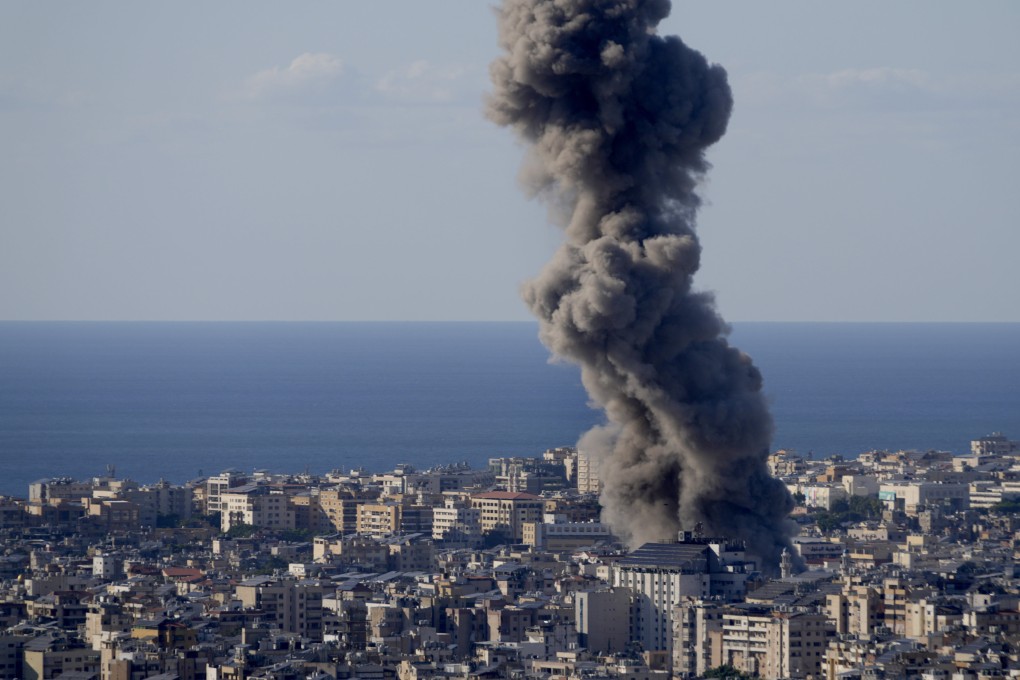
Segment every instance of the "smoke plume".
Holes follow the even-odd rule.
[[[551,201],[563,218],[566,241],[538,277],[525,286],[523,297],[540,321],[541,338],[554,354],[577,363],[590,396],[607,414],[608,424],[584,435],[578,446],[598,461],[604,519],[632,544],[675,537],[677,530],[703,524],[705,533],[741,539],[772,569],[789,542],[792,499],[784,486],[770,475],[765,464],[773,424],[761,391],[762,377],[749,358],[726,341],[728,328],[715,310],[712,296],[692,290],[692,278],[699,267],[700,247],[694,229],[698,181],[708,168],[703,152],[724,134],[733,103],[725,72],[674,36],[660,37],[653,31],[670,10],[669,0],[506,0],[498,13],[502,56],[490,66],[494,89],[488,102],[488,115],[495,123],[513,128],[530,146],[521,177],[529,190]]]

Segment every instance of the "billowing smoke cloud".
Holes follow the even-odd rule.
[[[697,181],[709,167],[703,152],[724,134],[733,103],[725,72],[675,37],[658,37],[653,29],[670,12],[669,0],[506,0],[499,12],[500,42],[506,53],[490,67],[494,86],[487,113],[494,122],[512,128],[531,145],[521,178],[530,190],[552,201],[562,215],[567,240],[538,277],[525,286],[524,298],[541,322],[541,339],[556,354],[579,364],[588,393],[606,412],[609,424],[587,433],[578,445],[599,461],[604,518],[632,544],[675,537],[677,530],[703,524],[705,533],[741,539],[772,568],[789,542],[791,497],[764,465],[773,426],[762,392],[762,377],[749,358],[726,342],[728,329],[715,310],[711,295],[692,291],[692,278],[699,267],[700,247],[694,229]]]

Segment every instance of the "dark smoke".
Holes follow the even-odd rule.
[[[578,445],[599,462],[604,518],[632,544],[675,537],[678,529],[702,523],[707,534],[743,539],[769,569],[777,566],[782,549],[789,545],[791,498],[783,484],[771,477],[765,464],[772,428],[759,372],[746,355],[726,343],[727,328],[709,294],[692,291],[692,278],[699,267],[700,247],[693,226],[700,201],[694,189],[709,166],[703,152],[724,134],[733,103],[725,72],[675,37],[655,36],[654,27],[670,12],[669,0],[506,0],[499,12],[500,42],[506,53],[490,67],[494,86],[487,113],[496,123],[513,128],[531,147],[521,176],[529,189],[563,207],[566,241],[538,278],[526,285],[523,296],[541,323],[541,338],[554,354],[578,363],[589,395],[605,410],[610,424],[587,433]]]

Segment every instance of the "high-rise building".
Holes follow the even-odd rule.
[[[613,587],[629,588],[634,594],[631,639],[640,643],[644,649],[672,652],[673,636],[672,611],[683,598],[717,598],[722,601],[733,601],[742,597],[746,589],[746,580],[757,565],[745,555],[742,546],[721,540],[696,537],[689,532],[682,532],[680,542],[645,544],[614,564],[612,571]]]

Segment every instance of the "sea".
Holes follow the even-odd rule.
[[[226,470],[323,473],[333,469],[383,471],[405,462],[419,468],[463,462],[479,468],[492,456],[537,456],[550,447],[575,444],[580,434],[605,419],[589,402],[574,365],[552,360],[538,339],[536,323],[202,322],[0,322],[0,494],[26,496],[29,482],[48,477],[88,478],[108,473],[148,483],[163,479],[177,483]],[[812,457],[851,456],[874,449],[968,451],[971,439],[997,431],[1020,440],[1020,324],[862,323],[733,323],[730,341],[751,356],[762,371],[776,427],[772,445]]]

